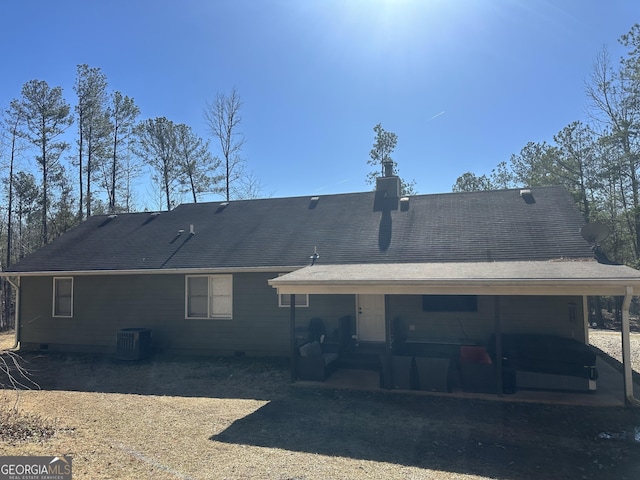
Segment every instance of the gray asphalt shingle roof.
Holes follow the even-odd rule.
[[[625,295],[627,287],[640,290],[640,272],[625,265],[602,264],[593,259],[559,259],[541,261],[414,263],[329,265],[312,265],[269,280],[269,284],[278,288],[280,293],[368,293],[373,294],[388,293],[391,289],[409,294],[422,293],[493,294],[584,295]]]
[[[591,249],[579,234],[583,222],[568,192],[562,187],[531,188],[535,202],[526,202],[517,190],[411,196],[406,209],[394,201],[387,203],[377,198],[375,192],[328,195],[312,201],[312,196],[234,201],[225,206],[222,202],[181,205],[172,211],[153,215],[149,213],[121,214],[114,218],[96,215],[10,268],[15,272],[227,268],[294,266],[306,266],[316,247],[322,264],[515,261],[591,257]],[[192,224],[196,235],[188,234]]]

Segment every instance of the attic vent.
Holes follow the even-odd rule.
[[[535,203],[535,199],[530,189],[521,189],[519,193],[521,197],[527,204],[531,204]]]
[[[404,196],[406,197],[400,197],[400,210],[403,211],[408,211],[409,209],[409,197]]]
[[[112,215],[108,215],[104,220],[98,227],[102,227],[111,222],[116,218],[117,218],[117,215],[113,214]]]
[[[151,212],[149,216],[143,223],[143,225],[145,225],[154,220],[160,215],[160,212]]]
[[[215,214],[218,214],[225,210],[225,209],[229,204],[229,202],[221,202],[215,212]]]
[[[319,201],[320,197],[318,196],[313,196],[315,197],[311,197],[310,200],[309,204],[308,209],[315,209]]]

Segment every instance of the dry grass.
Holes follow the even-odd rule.
[[[622,345],[620,332],[605,330],[591,330],[589,334],[590,343],[620,362],[622,361]],[[630,333],[630,342],[631,364],[634,371],[640,372],[640,333]]]
[[[462,400],[446,397],[357,392],[291,387],[286,363],[248,359],[158,358],[130,364],[95,355],[27,355],[29,366],[43,389],[39,391],[0,391],[0,399],[9,408],[16,402],[23,413],[38,416],[58,429],[48,441],[0,442],[0,455],[72,455],[75,479],[323,479],[471,479],[640,478],[640,444],[621,434],[640,426],[640,413],[629,409],[562,407]],[[626,439],[610,440],[601,438],[604,431]]]

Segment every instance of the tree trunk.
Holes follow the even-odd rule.
[[[595,297],[588,297],[589,317],[589,324],[598,328],[604,328],[604,322],[602,312],[601,297],[597,296]]]
[[[48,245],[48,230],[47,221],[48,199],[48,171],[47,167],[46,144],[47,144],[46,139],[43,134],[42,143],[42,153],[43,181],[42,213],[42,237],[43,245]],[[43,133],[45,130],[45,125],[43,120]]]
[[[92,144],[93,132],[91,127],[89,131],[88,147],[86,185],[87,183],[86,198],[86,218],[89,218],[91,215],[91,205],[92,201],[91,194],[92,172],[93,166],[93,146]]]
[[[79,186],[79,205],[78,214],[80,223],[83,219],[83,208],[84,210],[83,201],[83,145],[82,124],[83,120],[82,114],[80,114],[79,121],[80,128],[79,129]]]
[[[196,189],[195,186],[193,178],[193,174],[189,174],[189,177],[191,188],[193,199],[194,204],[197,203]]]
[[[116,190],[116,181],[117,159],[117,142],[118,128],[117,123],[114,128],[113,156],[112,159],[111,181],[110,190],[110,200],[109,209],[110,213],[115,213],[116,199],[115,200]]]
[[[164,180],[165,192],[167,204],[167,211],[171,211],[170,192],[169,179],[169,175],[165,168],[164,176]]]
[[[15,154],[15,143],[17,131],[14,127],[12,139],[9,174],[8,210],[7,223],[7,248],[5,268],[8,268],[12,262],[11,251],[12,253],[12,243],[13,229],[12,220],[13,198],[13,173]],[[10,301],[11,297],[11,288],[7,280],[3,278],[4,308],[4,322],[5,328],[9,327],[11,323],[10,319],[11,315]]]

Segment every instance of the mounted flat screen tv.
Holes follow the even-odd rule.
[[[478,308],[477,295],[423,295],[423,311],[432,312],[477,312]]]

